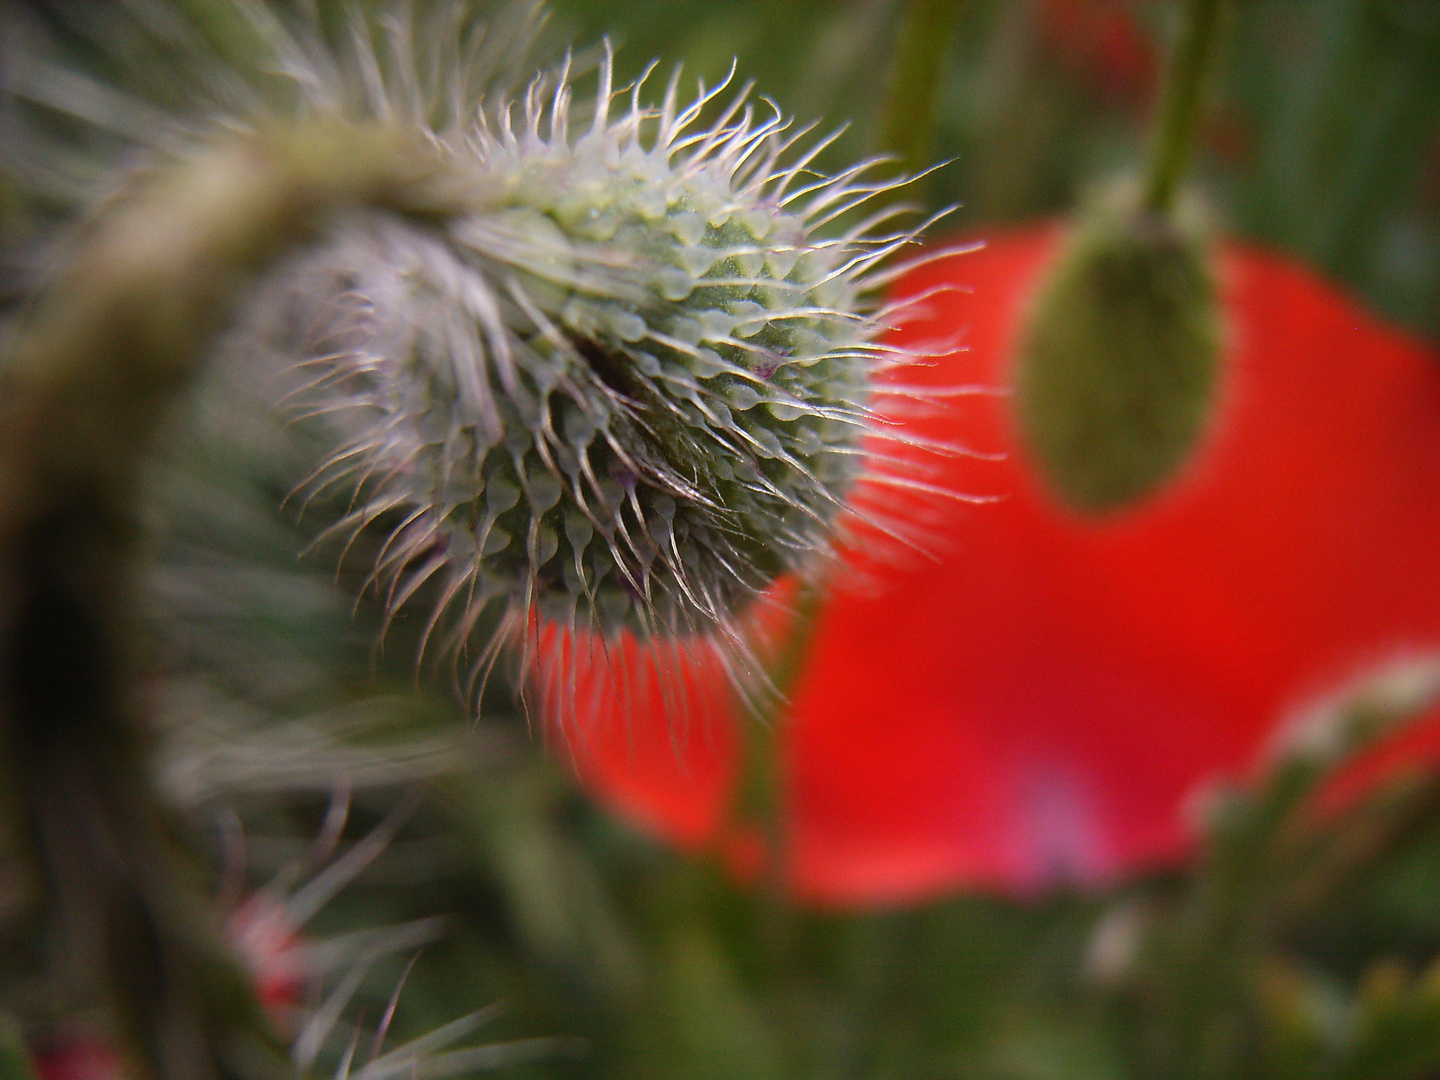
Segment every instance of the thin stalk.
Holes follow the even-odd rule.
[[[882,115],[876,147],[877,152],[893,156],[906,174],[915,175],[929,167],[934,139],[936,104],[938,90],[962,0],[908,0],[904,7],[895,45],[893,74]],[[907,195],[916,196],[913,187],[907,186]]]
[[[1171,58],[1161,99],[1156,131],[1144,185],[1143,206],[1151,212],[1163,215],[1172,208],[1180,181],[1189,166],[1198,137],[1206,90],[1217,55],[1226,0],[1187,0],[1182,27]]]
[[[447,173],[407,135],[386,129],[331,125],[237,136],[145,179],[101,216],[8,341],[0,406],[0,800],[9,803],[35,886],[33,921],[53,923],[85,991],[105,994],[134,1069],[147,1080],[278,1080],[295,1075],[215,919],[172,814],[153,782],[143,660],[135,648],[141,564],[140,492],[145,458],[170,407],[182,396],[248,281],[314,235],[331,211],[357,205],[382,206],[425,219],[445,204]]]
[[[805,582],[799,585],[794,601],[794,616],[767,673],[772,690],[761,705],[745,708],[744,757],[736,801],[740,819],[759,824],[766,849],[766,885],[777,902],[789,893],[786,872],[788,840],[783,814],[778,738],[783,726],[783,712],[789,701],[789,693],[800,673],[812,639],[825,589],[821,583]]]
[[[796,954],[798,914],[789,873],[789,828],[786,818],[780,741],[791,691],[802,671],[815,631],[826,590],[823,582],[802,581],[793,599],[794,615],[767,669],[771,691],[762,703],[743,708],[743,757],[734,802],[737,820],[757,827],[764,846],[764,860],[757,909],[757,933],[769,958],[773,985],[795,986],[800,975]],[[806,1019],[788,1004],[778,1010],[772,1027],[790,1061],[801,1061],[809,1052]],[[785,1001],[793,1002],[793,995],[786,994]]]

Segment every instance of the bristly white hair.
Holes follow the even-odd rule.
[[[198,29],[155,0],[123,0],[131,29],[183,59],[192,101],[129,94],[39,60],[11,66],[10,93],[89,122],[165,158],[233,130],[314,117],[413,128],[477,191],[472,206],[423,220],[370,210],[336,220],[324,240],[271,274],[225,346],[244,355],[278,357],[293,375],[290,399],[329,431],[337,446],[303,486],[310,498],[338,484],[354,492],[351,509],[329,532],[388,530],[372,574],[392,612],[423,593],[433,605],[419,644],[458,658],[481,636],[467,693],[477,695],[502,648],[518,641],[522,669],[532,669],[543,640],[562,640],[551,660],[630,635],[679,658],[696,650],[714,656],[737,685],[755,685],[758,666],[741,623],[752,600],[784,573],[811,573],[830,553],[864,479],[872,531],[913,542],[880,491],[933,494],[918,458],[951,450],[892,433],[871,392],[874,378],[904,356],[877,339],[901,315],[872,299],[893,274],[881,265],[917,235],[892,224],[905,210],[879,197],[896,188],[869,160],[829,176],[812,166],[829,141],[793,131],[776,107],[720,85],[683,98],[678,70],[652,105],[644,78],[617,90],[608,48],[598,57],[595,94],[578,106],[570,63],[535,77],[513,97],[503,85],[539,20],[533,4],[482,24],[464,3],[396,4],[374,21],[356,14],[338,43],[317,16],[283,19],[255,0],[233,6],[262,64],[219,63]],[[545,667],[543,696],[563,713],[574,700],[574,671]],[[883,401],[906,401],[907,389],[889,376]]]
[[[290,1056],[299,1074],[309,1076],[328,1064],[337,1080],[395,1080],[420,1075],[440,1080],[522,1062],[582,1056],[588,1048],[580,1039],[560,1037],[536,1037],[466,1046],[461,1043],[505,1011],[502,1003],[482,1008],[388,1049],[385,1044],[408,975],[421,948],[446,936],[447,919],[432,917],[314,938],[306,924],[383,854],[416,805],[416,792],[409,792],[372,831],[342,849],[341,841],[350,811],[350,789],[343,784],[335,788],[319,834],[303,857],[284,866],[265,886],[245,896],[222,896],[231,942],[247,968],[262,1000],[292,1037]],[[349,1016],[374,966],[407,953],[411,956],[372,1032]],[[221,819],[232,889],[244,878],[245,835],[239,817],[232,812]]]

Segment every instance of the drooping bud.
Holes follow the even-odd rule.
[[[1124,195],[1084,215],[1034,302],[1015,375],[1016,409],[1022,433],[1053,493],[1072,508],[1089,514],[1118,510],[1161,487],[1187,463],[1205,429],[1216,389],[1220,334],[1216,287],[1202,233],[1193,216],[1146,212],[1132,196]]]
[[[886,348],[873,342],[883,322],[870,299],[877,264],[913,234],[877,231],[896,210],[855,211],[891,184],[869,180],[867,162],[832,177],[817,173],[781,115],[719,87],[685,100],[676,73],[656,106],[645,102],[644,80],[617,92],[606,53],[591,102],[577,105],[569,68],[536,77],[519,100],[489,95],[473,64],[490,39],[461,3],[399,5],[380,21],[359,14],[344,46],[329,45],[322,27],[254,13],[255,47],[274,55],[263,71],[207,83],[242,91],[147,137],[156,158],[182,162],[241,131],[283,132],[330,121],[338,132],[400,131],[418,137],[430,174],[424,196],[327,208],[310,222],[319,238],[264,273],[222,348],[243,361],[278,360],[298,412],[320,419],[336,445],[306,489],[351,488],[355,501],[335,531],[388,530],[375,571],[393,611],[424,590],[434,609],[420,641],[463,650],[488,610],[502,617],[496,645],[541,618],[606,637],[625,631],[644,639],[726,636],[750,600],[783,573],[802,569],[826,549],[852,480],[861,472],[871,374]],[[287,89],[274,93],[274,72],[292,76]],[[845,224],[834,239],[820,233],[837,219]],[[326,159],[346,169],[344,147]]]
[[[683,106],[673,78],[658,109],[642,105],[638,85],[617,118],[607,61],[585,130],[572,134],[571,86],[563,73],[542,103],[537,82],[515,121],[508,111],[486,117],[454,149],[486,178],[493,194],[472,212],[420,224],[374,213],[345,220],[327,243],[295,265],[266,302],[289,335],[278,343],[317,386],[311,402],[334,417],[344,442],[316,477],[320,485],[351,477],[364,497],[345,527],[398,520],[380,571],[401,603],[432,578],[441,607],[456,610],[450,645],[460,644],[488,605],[606,634],[627,630],[644,637],[706,635],[731,622],[757,592],[823,550],[860,461],[877,322],[866,313],[866,271],[908,236],[868,237],[869,222],[836,240],[818,239],[816,228],[878,190],[855,171],[818,180],[803,159],[785,164],[781,117],[758,117],[742,93],[707,127],[716,89]]]

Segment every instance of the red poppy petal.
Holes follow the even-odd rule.
[[[1440,644],[1440,361],[1428,350],[1379,324],[1312,275],[1277,256],[1230,246],[1219,261],[1228,339],[1215,421],[1192,462],[1158,496],[1118,516],[1083,520],[1054,505],[1035,477],[1003,394],[964,396],[946,413],[906,419],[908,433],[1009,453],[1005,462],[947,458],[937,482],[957,494],[1004,496],[989,506],[941,501],[936,560],[866,561],[863,538],[852,557],[882,579],[870,590],[837,590],[827,599],[804,670],[793,690],[786,733],[790,880],[801,896],[823,903],[896,902],[962,886],[1027,891],[1064,878],[1092,882],[1178,858],[1191,843],[1186,807],[1216,779],[1244,774],[1279,723],[1308,699],[1394,654]],[[713,841],[721,829],[739,748],[719,697],[695,707],[700,721],[677,755],[658,690],[622,704],[598,694],[576,710],[581,775],[604,797],[669,838],[693,845]],[[957,285],[926,300],[929,313],[895,336],[903,344],[962,337],[962,349],[900,375],[913,382],[1006,384],[1024,309],[1061,236],[1048,226],[994,238],[984,251],[944,259],[914,272],[900,286],[906,296]],[[625,661],[643,671],[648,659],[630,642]]]
[[[1059,877],[1093,881],[1177,856],[1187,844],[1186,804],[1213,779],[1246,771],[1273,727],[1302,701],[1394,652],[1440,641],[1440,362],[1425,349],[1380,325],[1306,272],[1273,255],[1232,247],[1220,264],[1229,332],[1225,378],[1213,430],[1188,469],[1162,495],[1125,514],[1095,521],[1073,517],[1047,498],[1015,437],[1007,398],[972,398],[952,420],[969,440],[1011,449],[1005,464],[956,460],[944,482],[957,491],[1008,493],[1001,503],[953,512],[947,558],[928,570],[895,575],[878,597],[837,593],[829,603],[794,702],[790,747],[795,884],[804,895],[826,902],[893,901],[959,885],[1030,889]],[[972,283],[974,293],[947,293],[932,325],[915,323],[902,339],[932,338],[941,327],[967,327],[969,351],[941,359],[931,377],[1006,381],[1023,307],[1059,236],[1043,229],[997,238],[986,251],[922,268],[901,286],[919,292],[941,281]]]
[[[627,632],[613,642],[547,625],[540,630],[537,677],[544,711],[583,782],[632,823],[682,848],[695,849],[709,844],[720,831],[738,771],[739,749],[727,679],[714,648],[700,641],[669,649],[647,648]]]
[[[1085,79],[1091,88],[1103,97],[1120,102],[1138,103],[1147,99],[1155,81],[1157,67],[1155,49],[1134,16],[1133,4],[1117,0],[1045,0],[1041,10],[1041,29],[1047,45],[1065,64]]]
[[[35,1054],[34,1064],[38,1080],[118,1080],[121,1076],[121,1064],[119,1056],[107,1045],[95,1039],[77,1039]]]

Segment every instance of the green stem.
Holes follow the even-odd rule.
[[[780,896],[788,892],[785,877],[787,838],[783,815],[778,740],[790,691],[800,673],[812,638],[825,589],[820,583],[802,582],[794,598],[794,616],[786,631],[785,637],[767,671],[770,684],[763,703],[744,708],[744,759],[735,802],[739,820],[759,823],[766,848],[766,875],[770,891]]]
[[[372,205],[423,218],[446,210],[463,192],[446,183],[447,168],[412,138],[382,127],[312,126],[220,140],[140,182],[89,226],[69,263],[31,309],[4,359],[4,393],[0,395],[0,796],[15,812],[13,846],[23,847],[37,896],[28,918],[57,923],[89,991],[103,993],[140,1075],[165,1080],[267,1080],[294,1075],[217,924],[174,821],[151,778],[149,724],[135,655],[141,476],[145,456],[169,407],[184,391],[248,283],[346,206]]]
[[[735,821],[758,826],[764,853],[757,928],[769,960],[773,985],[793,985],[798,972],[795,954],[797,917],[789,874],[789,831],[785,816],[782,761],[779,744],[790,694],[801,673],[813,639],[826,590],[823,582],[801,581],[793,600],[794,615],[767,669],[770,684],[762,701],[743,708],[743,758],[733,806]],[[804,1056],[806,1042],[804,1020],[785,1007],[776,1014],[775,1028],[794,1060]]]
[[[929,167],[935,128],[935,106],[939,85],[962,0],[908,0],[897,35],[892,79],[881,120],[876,148],[878,152],[893,155],[907,174],[914,175]],[[913,187],[907,186],[907,191],[913,196]]]
[[[1170,63],[1161,100],[1156,133],[1144,187],[1143,206],[1156,214],[1166,214],[1172,207],[1179,183],[1189,165],[1198,137],[1206,87],[1217,55],[1225,0],[1188,0],[1183,23]]]

